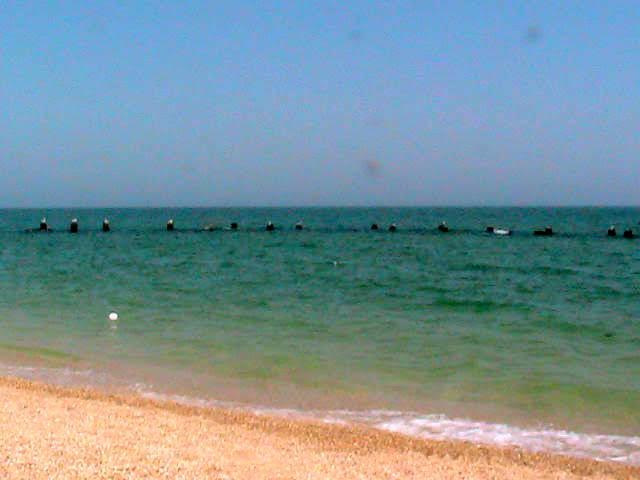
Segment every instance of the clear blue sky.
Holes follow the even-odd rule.
[[[121,2],[10,2],[0,3],[0,206],[215,205],[409,205],[640,204],[640,4],[636,1],[485,1],[215,2],[211,1]]]

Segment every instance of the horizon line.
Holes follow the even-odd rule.
[[[292,205],[152,205],[107,205],[73,206],[64,205],[60,206],[0,206],[0,210],[35,210],[50,209],[61,210],[120,209],[262,209],[266,208],[281,209],[306,209],[351,208],[355,209],[386,208],[413,208],[417,209],[424,208],[494,208],[640,208],[640,204],[636,205],[628,204],[516,204],[489,204],[485,205],[469,204],[435,204],[413,205],[407,204],[391,205],[375,205],[355,204],[333,205],[329,204],[319,205]]]

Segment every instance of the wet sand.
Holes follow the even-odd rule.
[[[13,378],[0,378],[0,479],[139,479],[378,479],[571,479],[584,478],[601,479],[640,478],[640,468],[544,454],[526,453],[514,448],[506,449],[455,442],[426,441],[358,426],[344,426],[258,415],[236,410],[191,407],[132,396],[115,396],[92,390],[62,388]]]

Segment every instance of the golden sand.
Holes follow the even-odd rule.
[[[640,479],[640,469],[628,466],[482,446],[461,442],[426,441],[358,426],[341,426],[259,415],[233,410],[196,408],[133,397],[107,395],[96,391],[56,387],[18,379],[0,378],[0,479],[136,479],[140,478],[185,479],[452,479],[565,479],[589,478],[598,479]]]

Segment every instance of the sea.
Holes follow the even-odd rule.
[[[359,423],[423,438],[463,440],[614,461],[640,465],[640,239],[622,238],[624,228],[640,233],[640,208],[171,208],[115,209],[0,209],[0,373],[64,385],[92,387],[199,405],[240,408],[260,413],[319,419],[331,423]],[[507,237],[486,233],[486,226],[513,230]],[[554,236],[533,236],[534,229],[553,226]],[[50,232],[37,231],[41,217],[46,217]],[[69,233],[69,221],[78,218],[79,233]],[[111,232],[101,232],[103,218],[110,220]],[[609,225],[617,226],[617,237],[607,237]],[[165,229],[169,218],[174,219],[175,231]],[[448,233],[436,228],[446,220]],[[276,230],[264,230],[270,220]]]

